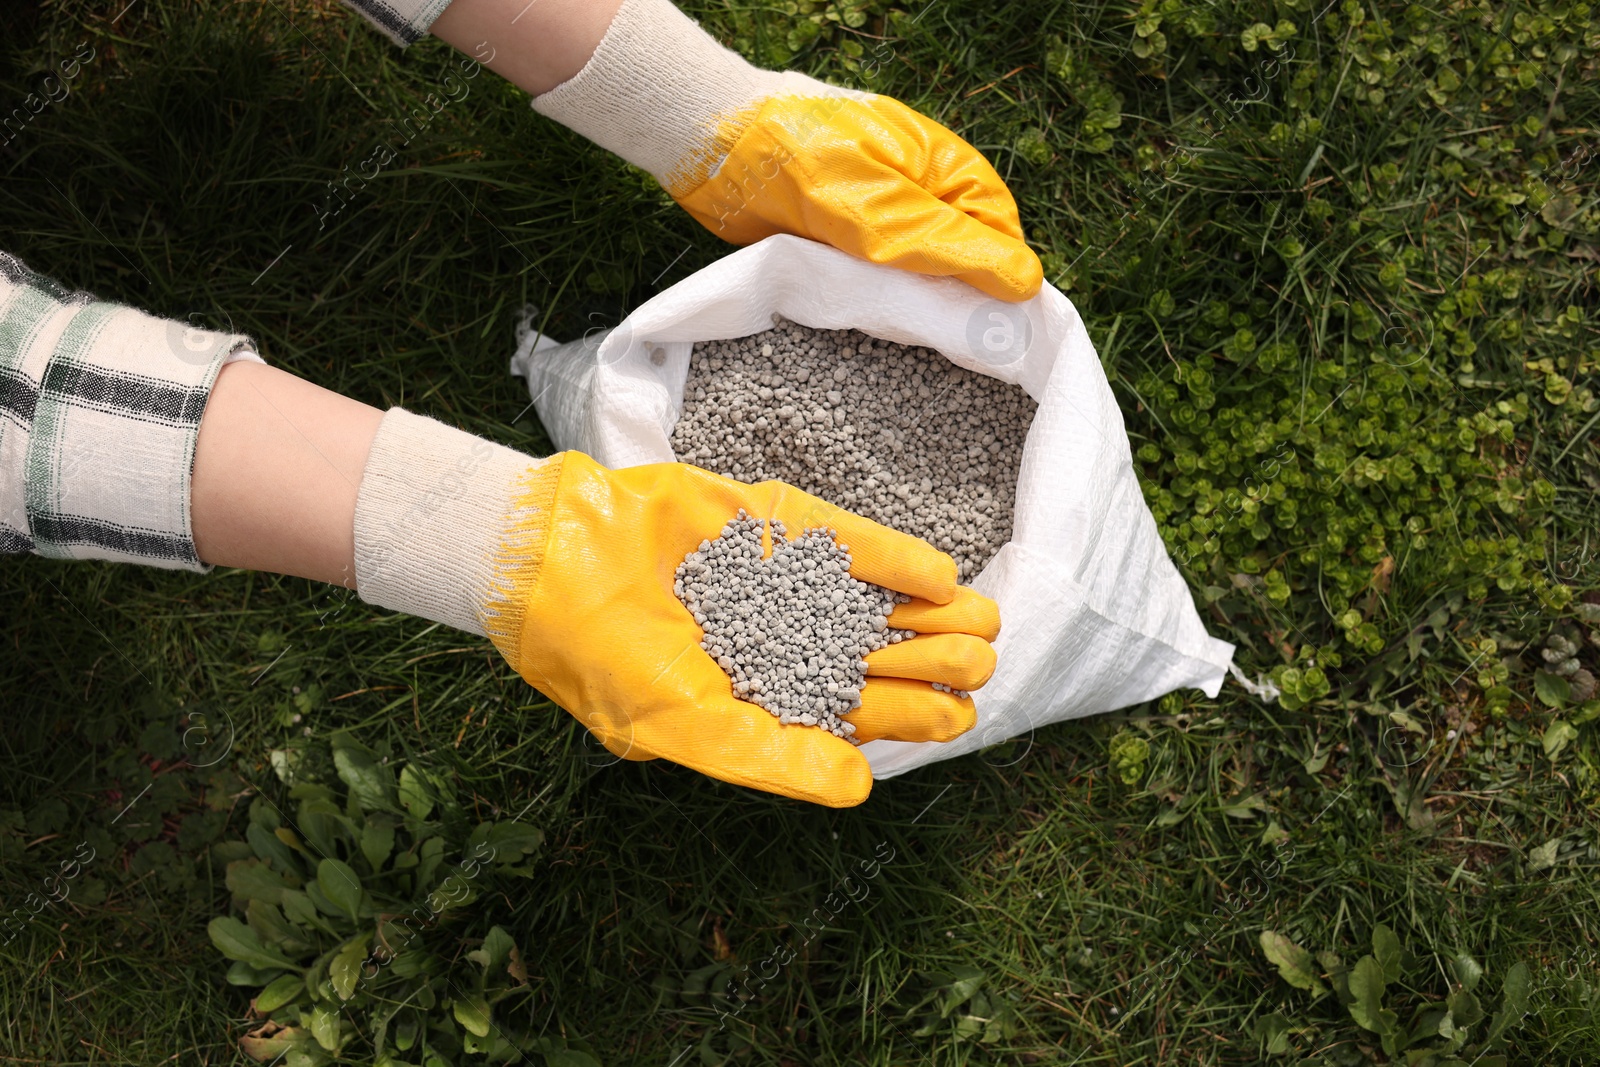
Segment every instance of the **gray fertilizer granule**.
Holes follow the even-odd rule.
[[[783,480],[843,508],[922,538],[956,558],[961,582],[969,582],[1011,536],[1016,485],[1023,443],[1037,405],[1022,388],[958,367],[933,350],[885,342],[854,330],[813,329],[775,317],[776,328],[742,338],[698,343],[693,348],[681,412],[670,442],[678,459],[742,481]]]
[[[676,569],[674,591],[703,631],[701,646],[732,679],[733,695],[768,710],[782,722],[822,727],[838,737],[850,739],[856,728],[839,717],[859,707],[869,652],[914,636],[912,631],[888,627],[887,616],[908,597],[851,577],[849,546],[836,543],[831,528],[808,529],[790,542],[782,522],[771,521],[771,557],[763,558],[763,522],[740,510],[715,539],[704,540]]]

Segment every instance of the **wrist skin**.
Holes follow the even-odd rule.
[[[454,0],[434,22],[429,32],[462,52],[480,58],[488,68],[532,95],[545,93],[576,75],[586,64],[609,27],[622,0]],[[482,45],[488,45],[490,58],[482,60]]]
[[[560,457],[536,458],[396,407],[383,412],[266,365],[237,363],[225,366],[213,388],[198,434],[191,486],[191,526],[198,555],[204,563],[300,576],[357,590],[366,602],[484,636],[489,621],[484,613],[494,590],[496,552],[519,518],[519,488],[541,469],[552,493]]]
[[[370,446],[383,415],[378,409],[322,388],[279,369],[251,362],[235,362],[223,368],[214,385],[198,432],[191,485],[191,521],[196,550],[204,563],[282,573],[355,588],[354,519],[357,497]]]

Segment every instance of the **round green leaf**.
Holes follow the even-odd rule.
[[[424,776],[409,765],[402,768],[399,777],[399,801],[410,814],[419,819],[426,819],[432,811],[435,802],[433,789]]]
[[[330,1052],[337,1051],[340,1045],[340,1030],[341,1012],[335,1007],[319,1004],[310,1012],[310,1028],[315,1039],[320,1046]]]
[[[328,900],[353,919],[358,918],[362,894],[362,887],[357,873],[347,863],[330,857],[320,861],[318,867],[317,886]]]
[[[294,968],[294,963],[283,955],[262,945],[256,933],[238,919],[228,916],[218,916],[208,924],[208,933],[213,943],[226,958],[246,963],[255,968],[266,970],[286,970]]]
[[[367,937],[363,936],[350,941],[334,956],[329,965],[329,977],[335,992],[341,1000],[349,1000],[353,994],[361,976],[362,964],[366,956]]]
[[[1259,939],[1262,949],[1268,960],[1277,966],[1280,974],[1290,985],[1319,994],[1323,991],[1323,987],[1314,970],[1312,958],[1307,951],[1282,934],[1270,930],[1262,932]]]
[[[368,816],[362,831],[360,846],[362,853],[375,873],[381,871],[393,848],[395,839],[394,817],[383,813]]]
[[[1398,938],[1391,928],[1380,923],[1373,931],[1373,955],[1379,964],[1386,983],[1397,982],[1401,976],[1403,957],[1403,950]]]
[[[230,967],[226,975],[226,980],[230,985],[250,987],[258,987],[266,984],[280,971],[276,968],[257,968],[243,961],[236,961]]]
[[[254,1006],[258,1013],[266,1015],[293,1001],[304,988],[303,976],[285,973],[271,982],[255,998]]]
[[[487,1036],[490,1029],[490,1010],[488,1005],[480,995],[468,998],[458,999],[453,1002],[454,1017],[467,1031],[479,1037]]]
[[[1394,1012],[1384,1008],[1382,1003],[1386,985],[1382,967],[1374,957],[1369,955],[1361,958],[1350,973],[1348,982],[1353,1001],[1348,1007],[1352,1018],[1362,1027],[1375,1033],[1383,1034],[1394,1030],[1397,1020]]]
[[[380,765],[370,752],[352,743],[339,744],[337,740],[333,755],[337,773],[364,811],[396,811],[394,796],[394,773],[390,768]]]

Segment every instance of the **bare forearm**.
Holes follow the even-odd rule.
[[[355,587],[354,519],[359,486],[383,412],[268,366],[236,362],[222,369],[209,398],[199,432],[193,468],[191,510],[194,545],[204,563],[271,571]],[[591,58],[622,0],[454,0],[433,24],[431,32],[533,95],[546,92],[577,74]]]
[[[197,442],[192,485],[192,527],[197,552],[205,563],[273,571],[355,587],[353,518],[362,474],[383,413],[274,368],[235,363],[222,370],[210,397]],[[433,24],[431,32],[532,94],[545,92],[581,71],[603,36],[622,0],[454,0]]]
[[[535,96],[546,92],[577,74],[592,55],[620,5],[622,0],[454,0],[432,25],[431,34],[485,63],[490,69]]]
[[[192,481],[192,525],[197,554],[208,564],[265,570],[355,587],[353,527],[357,492],[382,412],[272,367],[244,362],[227,365],[215,381],[198,434]]]

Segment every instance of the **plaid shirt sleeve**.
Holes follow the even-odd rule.
[[[249,337],[200,330],[63,288],[0,251],[0,553],[32,552],[54,558],[119,560],[175,569],[206,570],[195,552],[190,515],[190,481],[199,426],[211,388],[222,366],[235,359],[260,360]]]
[[[434,21],[448,6],[451,0],[342,0],[345,4],[363,16],[396,44],[402,47],[409,46],[427,34]]]

